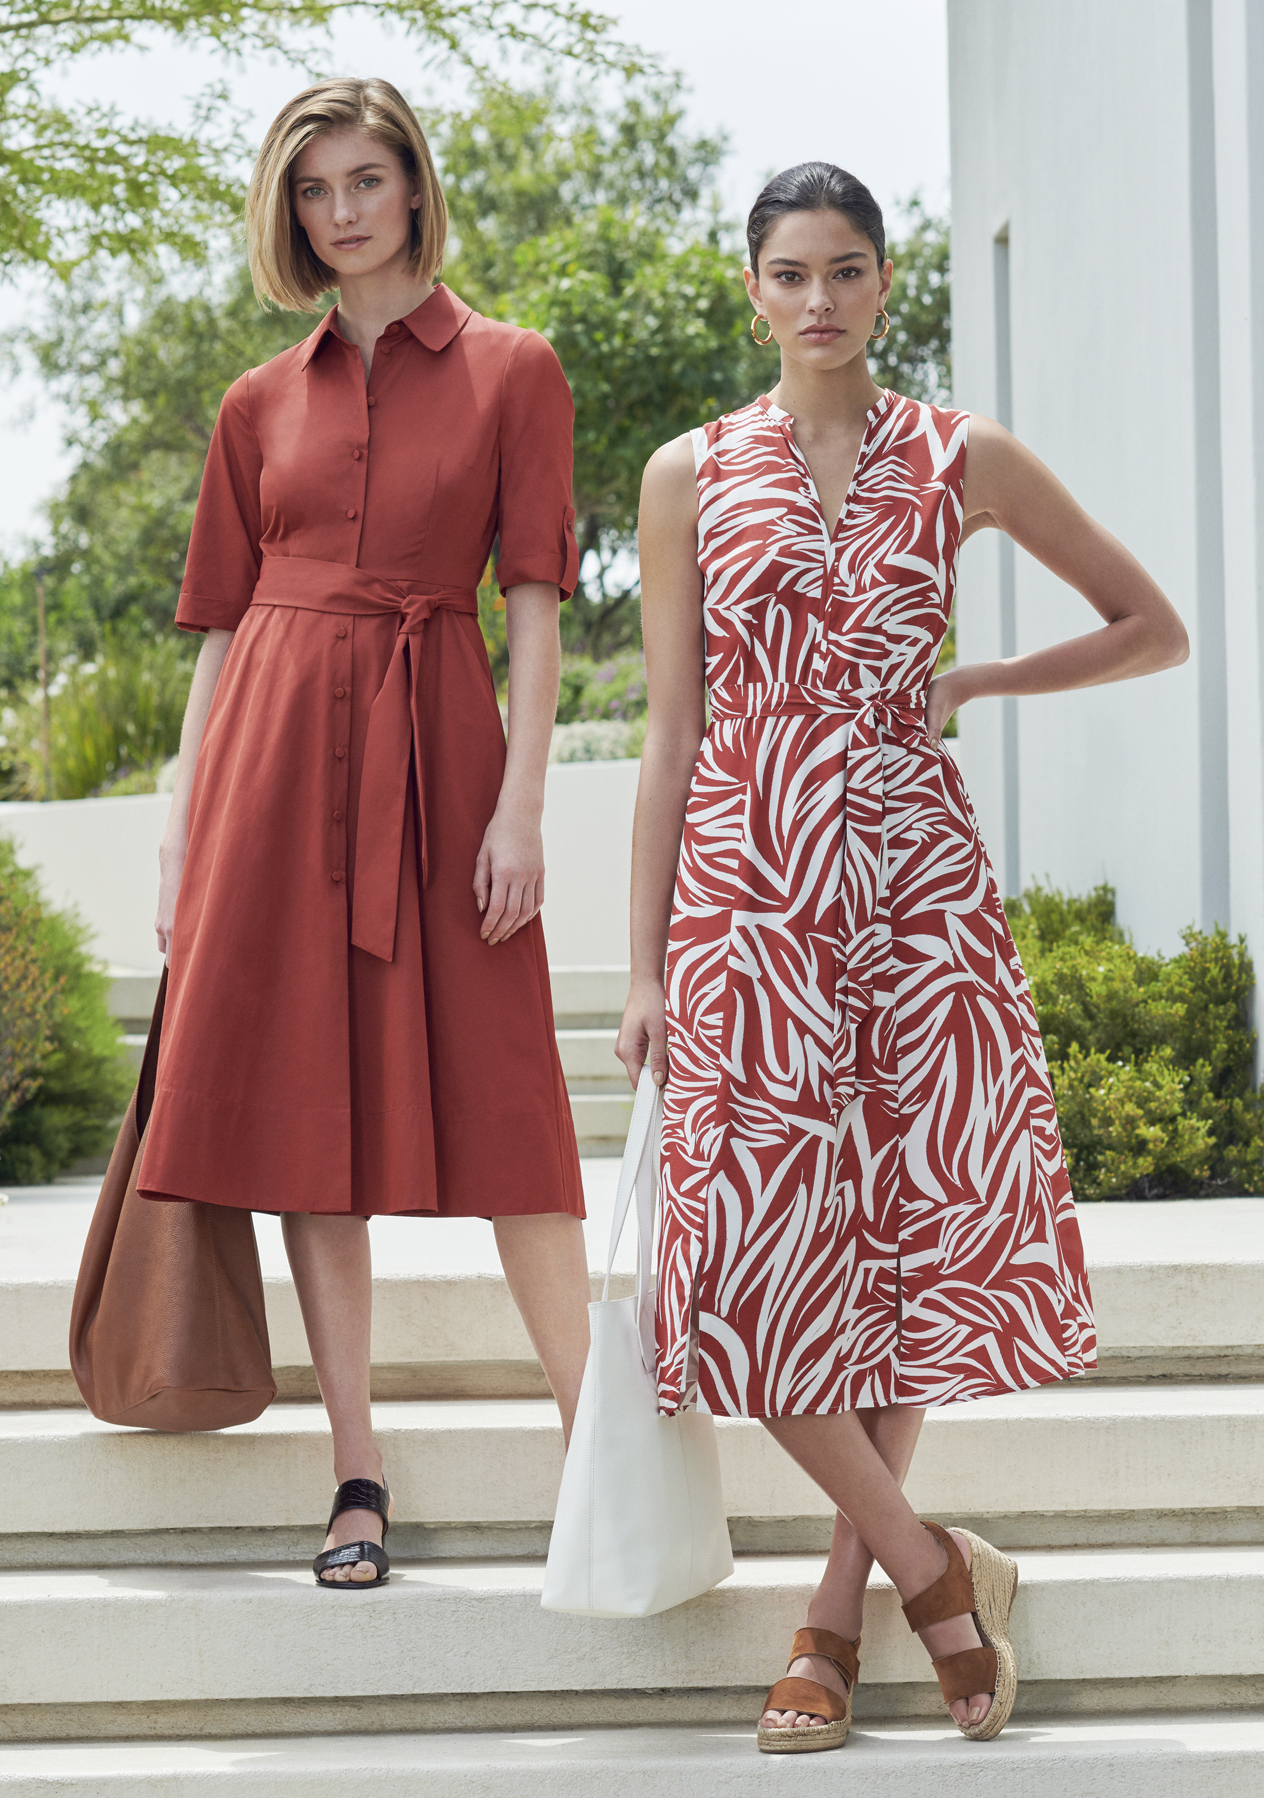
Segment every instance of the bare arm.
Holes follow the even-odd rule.
[[[558,622],[559,588],[545,583],[524,583],[506,589],[506,629],[510,656],[508,737],[506,769],[495,813],[488,825],[476,863],[473,884],[477,907],[482,914],[481,937],[491,945],[506,940],[539,912],[544,899],[544,864],[541,825],[548,751],[557,708],[560,673],[560,648]]]
[[[1178,614],[1153,580],[1123,545],[1085,512],[1040,460],[993,420],[975,416],[971,421],[964,489],[965,538],[982,528],[999,528],[1082,595],[1104,620],[1104,627],[1031,654],[957,667],[931,682],[927,703],[927,725],[936,738],[953,711],[969,699],[987,695],[1024,695],[1071,689],[1131,678],[1181,664],[1188,655],[1188,638]]]
[[[672,900],[689,789],[705,727],[702,580],[697,558],[697,493],[692,446],[686,436],[660,448],[648,462],[643,479],[639,526],[643,634],[646,654],[649,708],[634,821],[631,900],[631,988],[615,1051],[634,1085],[648,1056],[657,1083],[666,1080],[665,961]]]
[[[231,631],[215,629],[207,632],[199,654],[182,725],[177,774],[169,817],[159,849],[160,873],[159,903],[155,924],[159,948],[164,958],[169,954],[174,913],[186,855],[189,806],[200,743],[223,664],[234,635]]]

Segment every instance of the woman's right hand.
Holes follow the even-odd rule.
[[[668,1067],[665,989],[661,982],[634,980],[624,1012],[614,1052],[624,1066],[634,1090],[638,1084],[642,1069],[648,1059],[655,1084],[661,1087],[667,1081]]]
[[[165,960],[169,956],[175,911],[187,850],[187,830],[165,834],[159,849],[160,877],[159,896],[155,926],[159,949]]]

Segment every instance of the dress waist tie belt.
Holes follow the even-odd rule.
[[[477,591],[384,577],[350,565],[285,556],[264,558],[251,604],[289,607],[343,616],[397,616],[397,637],[385,678],[370,710],[360,782],[351,928],[352,944],[388,962],[393,959],[410,753],[416,766],[422,886],[428,877],[424,767],[425,740],[420,709],[420,672],[426,623],[437,609],[477,614]]]
[[[802,714],[837,717],[850,724],[842,765],[844,792],[844,836],[839,887],[838,967],[836,1002],[839,1023],[831,1115],[834,1120],[856,1095],[856,1055],[859,1029],[876,1004],[894,1004],[894,972],[891,959],[891,918],[888,880],[886,787],[883,748],[885,740],[927,742],[924,692],[850,687],[824,691],[784,683],[711,694],[712,717],[723,720]]]

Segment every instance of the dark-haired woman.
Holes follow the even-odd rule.
[[[994,1737],[1012,1712],[1017,1678],[1007,1625],[1018,1574],[1012,1560],[970,1533],[919,1521],[901,1492],[926,1408],[1064,1379],[1096,1364],[1090,1299],[1046,1063],[1027,986],[961,779],[940,738],[949,715],[974,696],[1049,692],[1135,676],[1182,662],[1188,646],[1178,615],[1137,562],[999,424],[883,392],[869,375],[866,343],[884,333],[891,276],[880,210],[859,180],[819,162],[784,172],[759,196],[748,225],[752,330],[781,370],[766,396],[659,449],[645,470],[639,538],[650,710],[634,830],[632,987],[618,1049],[633,1079],[647,1058],[665,1093],[658,1315],[660,1406],[757,1417],[838,1506],[831,1554],[783,1679],[770,1692],[757,1740],[769,1752],[836,1747],[848,1732],[866,1581],[875,1558],[894,1582],[962,1734]],[[959,544],[985,526],[1004,530],[1088,599],[1104,626],[1044,651],[932,675],[951,609]]]
[[[205,634],[184,725],[178,780],[162,852],[158,938],[169,957],[169,993],[139,1189],[148,1197],[279,1211],[319,1386],[329,1415],[337,1493],[316,1576],[324,1591],[366,1591],[386,1582],[389,1497],[370,1415],[370,1214],[492,1217],[504,1268],[569,1428],[587,1351],[588,1280],[577,1147],[556,1047],[542,928],[542,792],[559,676],[558,605],[578,573],[570,507],[572,398],[555,355],[540,336],[480,317],[437,280],[447,213],[422,128],[401,95],[383,80],[328,80],[291,100],[267,132],[247,205],[252,273],[263,298],[301,312],[334,286],[340,299],[305,341],[238,379],[224,397],[206,465],[176,622]],[[477,588],[497,539],[511,655],[508,748],[477,619]]]

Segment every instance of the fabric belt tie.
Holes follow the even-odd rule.
[[[770,685],[711,695],[712,718],[725,720],[805,714],[840,718],[850,724],[842,760],[844,833],[839,884],[836,999],[837,1029],[831,1116],[834,1121],[855,1096],[858,1031],[876,1004],[894,1004],[887,846],[887,803],[883,747],[887,738],[926,740],[924,691],[846,688],[823,692],[788,684]]]
[[[397,636],[384,680],[370,710],[359,789],[351,933],[352,944],[388,962],[393,959],[410,756],[415,759],[422,885],[428,878],[424,767],[425,738],[420,697],[420,674],[425,625],[437,609],[477,615],[477,590],[445,587],[382,576],[350,565],[293,557],[265,557],[251,603],[294,608],[344,616],[397,616]]]

